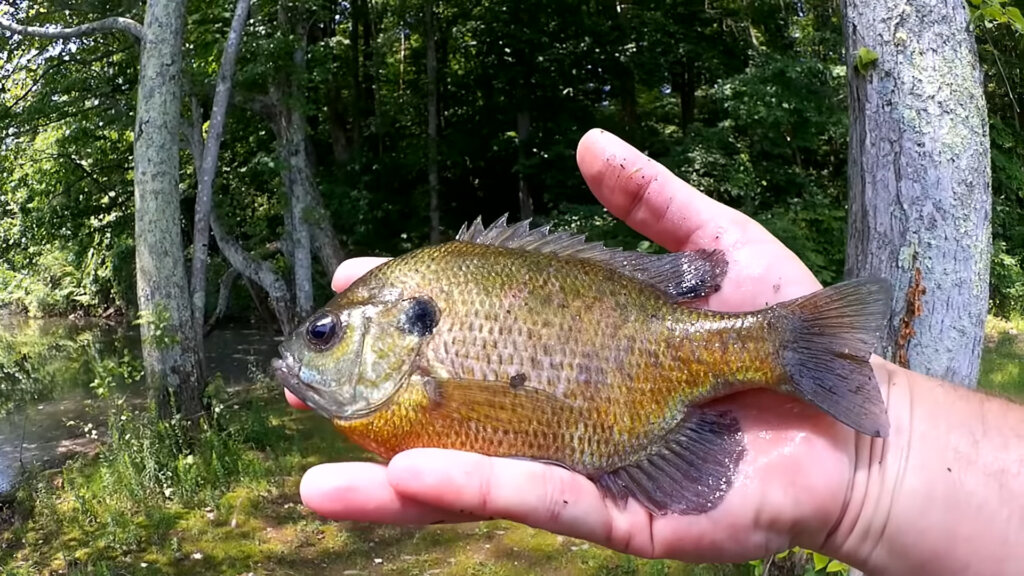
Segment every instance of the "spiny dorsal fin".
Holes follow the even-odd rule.
[[[662,254],[649,254],[608,247],[599,242],[587,242],[584,235],[550,231],[548,225],[529,230],[530,219],[509,225],[505,214],[489,227],[483,226],[480,216],[469,225],[463,225],[456,237],[457,241],[496,246],[596,261],[658,288],[675,301],[695,299],[717,292],[728,268],[728,262],[723,252],[716,250],[703,250]]]

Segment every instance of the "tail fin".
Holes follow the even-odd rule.
[[[876,378],[868,360],[889,317],[892,297],[892,286],[887,280],[868,278],[848,281],[778,305],[777,310],[782,313],[785,337],[780,358],[795,392],[851,428],[870,436],[883,437],[888,434],[889,422]]]

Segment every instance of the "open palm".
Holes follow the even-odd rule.
[[[396,455],[387,466],[373,463],[331,463],[308,470],[300,487],[304,504],[329,518],[400,524],[470,521],[499,516],[638,555],[698,561],[744,561],[796,545],[818,547],[842,515],[853,476],[855,433],[813,407],[765,390],[738,394],[717,402],[732,409],[743,425],[747,451],[731,491],[717,508],[701,516],[654,516],[632,499],[624,508],[606,499],[587,478],[556,466],[440,449],[415,449]],[[821,285],[796,256],[752,219],[708,198],[629,145],[606,132],[594,130],[583,137],[576,156],[587,185],[610,212],[647,237],[672,251],[716,247],[726,252],[731,266],[720,291],[708,299],[708,308],[724,311],[751,311],[817,290]],[[337,271],[333,285],[339,291],[383,259],[360,258],[345,262]]]

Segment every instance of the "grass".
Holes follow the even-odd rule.
[[[637,559],[590,544],[502,520],[466,525],[413,528],[322,521],[302,506],[297,495],[302,471],[319,462],[369,458],[330,429],[330,424],[314,414],[287,409],[275,388],[258,386],[230,407],[222,407],[211,428],[192,452],[181,450],[173,430],[141,415],[124,412],[110,421],[111,440],[97,458],[77,460],[58,471],[39,472],[22,488],[17,502],[0,510],[0,573],[13,575],[60,574],[318,574],[323,575],[398,574],[494,576],[549,574],[554,576],[615,575],[674,575],[727,576],[753,573],[749,565],[694,566],[670,561]],[[989,319],[980,387],[990,393],[1024,402],[1024,320]]]
[[[1024,318],[1006,319],[990,318],[986,325],[986,344],[982,357],[979,387],[989,393],[1019,402],[1024,403]]]

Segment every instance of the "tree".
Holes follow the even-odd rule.
[[[196,272],[192,282],[204,287],[194,299],[190,298],[183,247],[179,191],[180,176],[178,147],[181,122],[181,64],[185,14],[183,3],[172,0],[149,0],[143,26],[128,18],[114,17],[71,28],[46,28],[20,25],[0,18],[0,28],[12,33],[37,37],[71,39],[109,31],[125,31],[142,40],[133,144],[136,285],[145,375],[162,417],[169,418],[173,410],[195,424],[203,413],[202,320],[205,303],[205,264],[210,195],[230,83],[230,72],[249,1],[240,0],[233,27],[236,42],[225,48],[226,77],[219,82],[209,147],[198,149],[197,172],[200,177],[200,200],[196,212]]]
[[[217,77],[214,97],[210,115],[208,136],[204,139],[199,121],[201,114],[198,98],[192,97],[193,127],[190,134],[190,146],[196,167],[196,173],[198,182],[196,198],[190,294],[192,310],[192,321],[197,349],[202,351],[205,326],[207,268],[214,180],[217,170],[220,147],[223,136],[235,67],[242,40],[242,35],[249,12],[250,0],[238,0],[225,46]]]
[[[204,385],[201,373],[201,354],[195,338],[183,250],[179,196],[179,142],[181,111],[181,59],[184,22],[184,5],[176,0],[148,0],[143,28],[136,116],[134,162],[136,240],[136,276],[146,379],[156,394],[164,417],[168,417],[172,397],[176,401],[175,408],[189,420],[197,420],[203,412],[202,396]]]
[[[884,353],[903,366],[972,388],[977,384],[987,307],[991,241],[991,205],[988,124],[978,54],[968,23],[966,6],[959,0],[945,0],[930,4],[902,4],[897,6],[876,2],[843,2],[850,114],[849,165],[849,238],[846,263],[847,276],[876,275],[892,279],[896,293]]]
[[[433,0],[425,0],[424,5],[425,38],[426,48],[427,101],[428,130],[427,128],[428,161],[429,210],[430,224],[430,243],[438,243],[440,239],[439,175],[438,157],[439,123],[437,52],[437,35],[435,22],[436,18]]]

